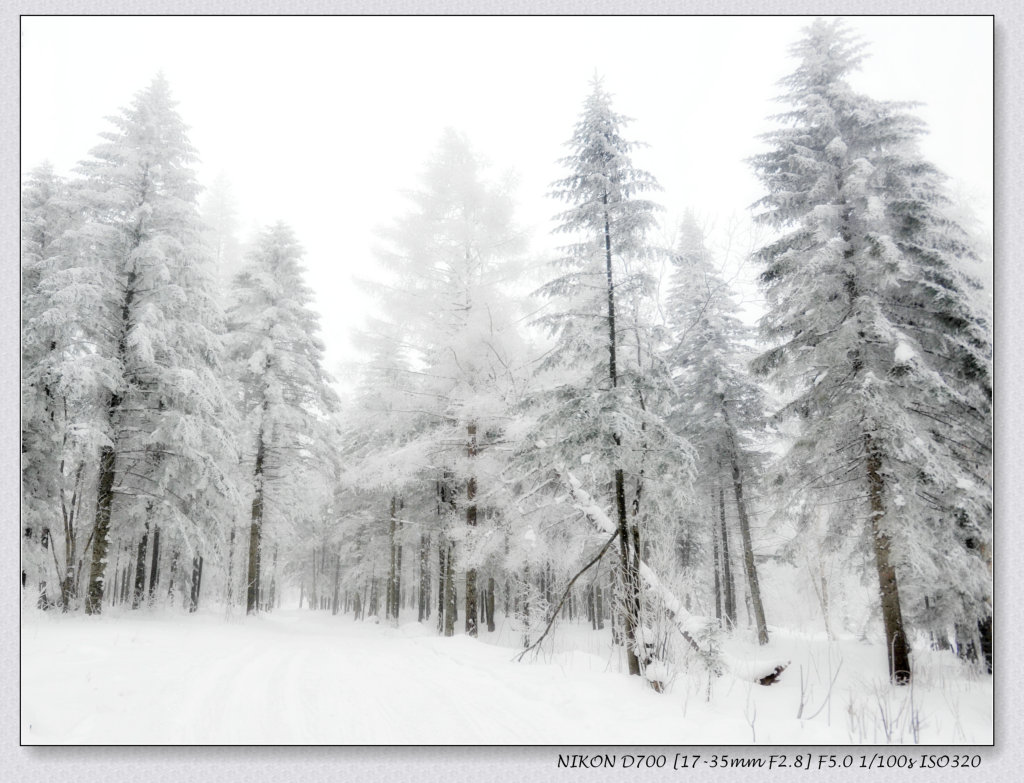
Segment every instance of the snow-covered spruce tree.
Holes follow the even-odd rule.
[[[421,188],[407,195],[412,209],[383,234],[387,244],[379,256],[394,275],[394,282],[376,287],[390,339],[400,341],[404,350],[395,352],[416,382],[404,384],[405,394],[415,397],[415,415],[397,460],[405,474],[392,477],[397,491],[412,479],[436,488],[438,496],[428,509],[404,508],[425,522],[434,512],[440,570],[443,574],[440,627],[447,636],[454,633],[456,571],[465,568],[465,626],[467,634],[476,635],[480,621],[478,579],[479,567],[496,568],[487,542],[495,538],[479,525],[487,516],[480,507],[480,495],[493,495],[493,480],[500,457],[494,448],[506,423],[510,400],[522,390],[522,345],[515,326],[516,312],[505,290],[514,277],[511,265],[523,246],[522,236],[513,223],[513,206],[506,187],[489,179],[484,165],[462,134],[446,130],[422,177]],[[394,516],[385,514],[390,528]]]
[[[197,557],[202,547],[216,544],[224,514],[234,495],[229,470],[234,461],[230,437],[232,414],[218,378],[220,345],[218,311],[214,302],[196,201],[199,188],[190,165],[196,158],[164,78],[160,74],[119,115],[110,118],[115,128],[79,167],[84,179],[76,190],[82,221],[71,238],[78,261],[91,267],[101,296],[96,308],[82,316],[93,321],[97,338],[90,361],[95,367],[88,382],[103,389],[100,416],[105,441],[99,450],[96,484],[95,520],[86,610],[93,614],[101,610],[111,533],[138,539],[138,574],[142,575],[148,536],[162,526]]]
[[[665,313],[672,336],[666,358],[673,371],[679,393],[670,421],[700,452],[701,477],[706,480],[699,493],[704,495],[718,487],[721,520],[724,524],[724,501],[721,490],[723,484],[731,485],[737,509],[742,547],[742,558],[760,644],[768,644],[768,634],[761,597],[745,495],[751,489],[744,483],[751,473],[752,450],[743,445],[744,432],[755,432],[763,426],[763,407],[761,391],[747,373],[742,356],[749,342],[746,328],[736,315],[738,308],[726,281],[722,278],[705,243],[703,232],[692,213],[687,214],[682,224],[677,250],[672,256],[673,267]],[[729,596],[729,569],[721,569]],[[722,553],[727,552],[727,538],[723,537]]]
[[[525,455],[535,469],[572,470],[583,460],[592,479],[592,490],[610,499],[618,538],[620,614],[629,674],[640,675],[642,655],[637,654],[638,629],[641,625],[641,522],[646,481],[652,476],[667,475],[668,467],[655,465],[653,460],[682,453],[652,407],[654,388],[668,384],[650,383],[654,357],[647,310],[654,282],[646,267],[653,250],[647,234],[655,226],[657,206],[644,195],[659,189],[653,176],[635,167],[630,156],[636,145],[622,136],[628,119],[613,110],[610,96],[596,78],[569,143],[571,154],[562,161],[570,174],[555,183],[553,195],[570,206],[561,214],[559,231],[572,237],[563,257],[556,262],[557,274],[538,291],[550,304],[541,321],[554,337],[554,346],[542,363],[535,444],[540,447]]]
[[[332,413],[336,406],[336,396],[330,386],[330,378],[322,367],[324,347],[318,335],[319,317],[311,307],[312,293],[303,278],[302,250],[289,226],[279,223],[261,232],[234,284],[234,303],[228,314],[229,353],[242,388],[241,395],[245,460],[252,491],[246,573],[246,611],[252,614],[260,609],[264,527],[268,518],[289,519],[289,513],[307,513],[309,504],[301,499],[312,483],[307,477],[312,473],[334,478]]]
[[[68,183],[46,163],[28,174],[22,193],[21,406],[22,424],[22,518],[24,534],[22,585],[43,609],[57,598],[47,583],[51,567],[55,565],[61,606],[67,612],[76,598],[79,519],[90,476],[85,469],[96,441],[88,438],[95,413],[94,388],[84,376],[91,362],[91,320],[88,313],[95,309],[96,290],[90,270],[75,264],[63,236],[75,223],[72,197]],[[58,561],[57,546],[63,544],[64,554]]]
[[[839,21],[815,21],[792,51],[801,63],[783,82],[791,110],[779,116],[785,126],[765,135],[771,149],[752,161],[769,194],[760,201],[760,221],[780,230],[780,237],[757,252],[770,309],[762,322],[762,335],[772,346],[754,365],[792,395],[785,410],[802,421],[802,432],[786,459],[796,480],[846,510],[832,522],[863,533],[865,544],[873,554],[892,682],[909,683],[912,668],[905,610],[942,591],[949,614],[975,624],[989,616],[990,578],[983,558],[991,543],[990,440],[990,349],[987,323],[969,308],[970,277],[963,269],[974,256],[960,227],[945,217],[941,174],[920,156],[915,142],[924,129],[905,105],[876,101],[854,92],[846,78],[861,63],[863,47]]]

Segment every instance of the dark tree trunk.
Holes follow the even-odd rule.
[[[120,551],[118,553],[118,558],[115,563],[114,571],[115,575],[113,590],[110,602],[112,607],[116,604],[121,586]]]
[[[86,601],[86,614],[99,614],[102,610],[102,603],[105,586],[104,582],[108,547],[116,463],[116,453],[113,446],[105,446],[101,449],[98,472],[95,522],[93,531],[92,558]],[[117,349],[117,359],[124,360],[127,354],[127,340],[131,325],[131,317],[135,292],[136,273],[132,270],[127,277],[121,312],[121,329]],[[123,402],[119,394],[111,394],[106,408],[106,419],[112,430]],[[141,240],[138,226],[136,229],[132,249],[138,246]]]
[[[340,608],[340,555],[335,555],[334,559],[335,567],[333,585],[333,595],[331,608],[332,610],[332,615],[338,615]]]
[[[119,604],[124,604],[128,602],[130,595],[130,575],[134,569],[134,562],[130,557],[121,574],[121,586],[118,598]]]
[[[622,468],[616,468],[614,474],[615,507],[617,511],[620,546],[620,565],[623,594],[623,623],[629,675],[640,675],[640,666],[634,647],[636,628],[640,618],[634,614],[634,593],[638,594],[639,586],[633,576],[639,566],[632,561],[626,513],[624,474]],[[608,212],[608,196],[606,192],[603,196],[604,211],[604,232],[608,326],[609,375],[612,387],[616,387],[618,382],[617,367],[617,344],[615,294],[615,287],[613,271],[610,223]],[[619,435],[613,435],[615,444],[619,446]]]
[[[600,584],[595,583],[594,588],[594,594],[596,622],[596,630],[604,630],[604,594]]]
[[[455,553],[454,546],[451,542],[445,541],[444,545],[446,549],[444,588],[444,636],[449,637],[454,635],[454,629],[457,618],[457,602],[456,585],[454,576],[455,566]]]
[[[621,607],[622,627],[629,675],[640,675],[640,665],[635,648],[636,629],[638,620],[634,607],[634,573],[636,566],[633,560],[633,548],[630,544],[629,528],[627,524],[623,470],[618,468],[615,472],[615,495],[618,520],[620,551],[620,565],[622,598]]]
[[[229,539],[225,596],[227,605],[230,609],[234,604],[234,563],[235,551],[236,529],[232,523]]]
[[[386,617],[397,624],[400,609],[401,546],[399,536],[400,523],[398,519],[397,513],[402,503],[393,495],[390,502],[389,537],[389,569],[386,596]]]
[[[109,535],[115,473],[115,453],[112,447],[104,446],[100,453],[97,497],[92,547],[92,558],[85,606],[87,614],[101,614],[104,588],[104,579],[109,541]],[[112,414],[120,407],[120,398],[113,394],[108,407]]]
[[[369,602],[370,616],[379,618],[379,595],[378,584],[379,580],[376,578],[372,578]]]
[[[488,577],[487,591],[485,605],[486,620],[488,632],[494,632],[496,628],[494,617],[495,599],[495,581],[493,577]]]
[[[465,619],[465,630],[467,634],[474,637],[478,635],[478,621],[477,570],[473,568],[467,568],[466,572]],[[477,489],[476,479],[474,475],[469,475],[467,482],[467,494],[466,523],[468,527],[475,528],[477,524],[477,506],[475,501]],[[467,427],[467,456],[472,460],[477,454],[477,429],[475,423],[469,423]],[[474,469],[470,467],[471,474]]]
[[[725,610],[726,624],[729,629],[735,627],[737,618],[735,594],[735,586],[730,557],[728,529],[726,519],[724,496],[724,490],[720,482],[718,492],[718,496],[720,515],[720,531],[722,546],[722,571],[724,586]]]
[[[169,567],[168,590],[167,594],[169,599],[173,600],[174,596],[174,592],[175,577],[177,572],[179,557],[179,551],[176,547],[172,552],[171,562]]]
[[[993,657],[992,634],[992,616],[987,616],[978,622],[978,627],[980,638],[980,643],[981,651],[988,675],[993,673]]]
[[[247,573],[247,615],[257,612],[259,607],[260,585],[261,534],[263,517],[263,468],[265,456],[265,448],[262,428],[257,435],[257,447],[254,471],[254,497],[252,502]]]
[[[276,579],[277,573],[278,551],[276,543],[273,552],[269,587],[266,602],[264,606],[265,611],[269,611],[279,606],[279,596],[276,589]]]
[[[523,576],[523,587],[520,607],[523,630],[523,644],[524,648],[528,648],[531,643],[531,628],[530,603],[531,579],[529,566],[525,566]]]
[[[429,555],[430,547],[430,540],[429,535],[422,534],[420,542],[419,561],[420,575],[418,601],[418,621],[423,622],[430,618],[430,599],[431,593]]]
[[[154,598],[159,579],[160,547],[160,530],[158,526],[154,526],[152,546],[152,559],[150,573],[150,578],[148,594],[151,602]]]
[[[196,555],[193,559],[191,586],[189,604],[189,612],[196,612],[199,607],[200,596],[203,565],[203,557]]]
[[[866,435],[867,472],[871,513],[871,527],[877,571],[879,579],[879,590],[889,664],[890,681],[898,685],[908,684],[911,679],[910,652],[901,612],[896,571],[890,557],[890,538],[883,528],[885,513],[881,454],[870,435]]]
[[[711,534],[713,546],[714,589],[716,616],[719,626],[722,624],[722,587],[719,542],[719,535],[716,524],[712,524]]]
[[[743,552],[743,560],[758,637],[759,644],[763,645],[768,644],[769,640],[754,556],[749,522],[743,492],[743,484],[734,432],[729,430],[730,455],[734,493],[737,507]],[[728,419],[726,413],[726,423],[728,427]]]
[[[444,633],[445,603],[445,581],[447,570],[447,552],[444,540],[443,533],[438,536],[438,591],[437,624],[439,633]]]
[[[145,596],[145,571],[148,541],[148,530],[149,526],[147,522],[142,536],[138,545],[136,557],[136,565],[134,577],[134,585],[131,608],[136,610],[144,600]]]
[[[317,588],[317,573],[318,569],[317,564],[317,551],[314,546],[312,557],[312,571],[311,590],[309,604],[309,609],[316,611],[319,607],[319,600]]]
[[[402,562],[403,548],[401,542],[401,536],[396,546],[395,558],[396,560],[396,570],[394,590],[394,607],[393,616],[397,622],[402,604]],[[399,519],[399,532],[401,532],[402,524]]]

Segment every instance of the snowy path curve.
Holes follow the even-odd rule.
[[[646,691],[642,683],[608,672],[606,660],[580,653],[571,654],[572,667],[542,662],[526,664],[511,661],[514,651],[461,636],[445,639],[415,622],[396,629],[312,613],[284,612],[269,616],[225,622],[212,616],[184,620],[142,616],[114,618],[64,618],[27,625],[22,637],[24,667],[22,726],[25,743],[180,744],[545,744],[652,741],[652,730],[665,741],[680,741],[684,722],[680,706]],[[65,671],[73,660],[81,676],[52,678],[55,666]]]

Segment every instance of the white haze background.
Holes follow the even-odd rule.
[[[203,184],[226,175],[236,199],[243,243],[261,226],[281,219],[292,225],[307,251],[306,263],[321,315],[329,369],[339,376],[339,363],[350,358],[349,331],[363,321],[366,297],[351,285],[352,276],[372,275],[374,232],[406,209],[401,192],[416,186],[418,175],[446,125],[462,131],[497,171],[511,170],[517,179],[518,219],[531,234],[538,259],[556,243],[548,234],[561,205],[546,197],[592,75],[602,74],[618,111],[635,118],[629,136],[650,145],[636,153],[635,162],[659,179],[667,233],[689,207],[714,226],[711,238],[725,264],[738,265],[750,247],[747,208],[762,192],[745,159],[761,149],[757,135],[773,127],[768,117],[779,111],[777,81],[793,69],[786,48],[798,39],[809,17],[29,17],[22,20],[22,165],[25,172],[49,158],[59,173],[69,173],[109,127],[104,118],[128,102],[160,70],[166,74],[201,159],[198,169]],[[868,41],[870,56],[853,85],[876,98],[921,101],[918,112],[931,128],[923,152],[952,178],[955,190],[968,195],[980,218],[990,223],[992,212],[992,19],[983,17],[853,17],[850,25]],[[734,281],[749,301],[757,298],[749,267]]]

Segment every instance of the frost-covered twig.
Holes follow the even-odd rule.
[[[571,589],[574,584],[579,577],[602,559],[610,546],[618,537],[620,531],[616,530],[593,559],[586,565],[571,579],[551,615],[543,632],[536,641],[517,655],[515,660],[520,660],[531,650],[537,648],[549,632]]]
[[[721,656],[699,645],[697,638],[709,624],[709,620],[690,614],[671,590],[665,587],[655,572],[642,560],[639,565],[640,575],[650,591],[656,594],[661,601],[669,618],[688,644],[709,663],[710,668],[721,675],[720,663],[724,663],[731,674],[742,680],[752,680],[762,685],[772,685],[790,663],[742,662],[733,660],[730,656]],[[560,471],[574,504],[590,521],[609,535],[617,535],[618,528],[609,516],[582,487],[581,483],[570,471]]]

